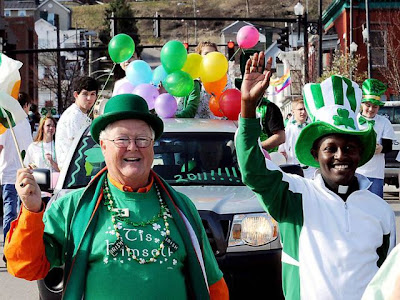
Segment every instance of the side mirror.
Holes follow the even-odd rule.
[[[42,168],[44,169],[36,168],[38,169],[33,169],[33,175],[41,190],[41,191],[45,192],[49,192],[51,189],[51,183],[50,170],[48,169]]]

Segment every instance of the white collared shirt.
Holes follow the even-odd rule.
[[[61,169],[74,139],[76,134],[84,127],[86,127],[91,124],[91,119],[84,113],[80,109],[74,102],[61,116],[57,124],[55,139],[55,143],[56,155],[59,168]]]

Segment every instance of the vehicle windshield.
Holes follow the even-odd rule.
[[[384,106],[379,109],[378,114],[384,116],[389,119],[392,124],[400,124],[400,106]]]
[[[243,185],[241,181],[241,176],[238,166],[233,141],[234,137],[234,133],[164,133],[162,137],[154,143],[154,154],[153,170],[166,180],[171,185]],[[105,166],[104,158],[99,147],[86,132],[81,140],[73,156],[70,166],[67,172],[63,188],[73,189],[86,186],[92,177]]]

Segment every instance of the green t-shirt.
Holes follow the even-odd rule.
[[[157,257],[155,262],[144,264],[140,264],[127,255],[125,247],[114,256],[110,253],[109,248],[117,239],[115,233],[110,214],[106,206],[102,205],[99,209],[99,216],[90,254],[86,284],[85,299],[187,299],[184,274],[184,262],[186,258],[186,252],[183,241],[173,219],[168,218],[170,237],[179,246],[176,251],[167,246],[161,251],[161,255]],[[117,220],[117,224],[124,243],[132,250],[138,258],[149,260],[158,249],[165,235],[165,224],[161,217],[157,222],[151,225],[137,227]],[[160,212],[160,205],[154,185],[148,193],[127,193],[121,191],[111,184],[109,184],[115,202],[114,207],[123,208],[129,208],[129,220],[136,223],[149,220]],[[118,279],[118,289],[115,289],[115,284]]]

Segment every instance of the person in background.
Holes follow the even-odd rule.
[[[276,104],[270,101],[263,96],[257,108],[257,114],[261,120],[262,130],[260,135],[261,143],[263,149],[269,152],[276,152],[279,146],[285,142],[285,130],[282,113]]]
[[[220,117],[216,117],[210,110],[209,103],[211,95],[207,92],[203,86],[202,87],[200,93],[200,100],[198,109],[196,115],[197,118],[212,119],[221,119]],[[216,44],[212,42],[208,41],[201,41],[195,49],[195,53],[205,56],[209,53],[214,52],[219,52]],[[224,89],[225,90],[233,87],[228,75],[227,83]]]
[[[297,141],[299,135],[303,128],[308,125],[310,121],[304,105],[304,102],[302,98],[298,98],[293,100],[291,104],[293,116],[288,123],[285,128],[285,142],[279,146],[279,150],[278,151],[284,155],[288,164],[300,164],[296,156],[295,151],[295,145]],[[303,166],[304,176],[307,178],[312,178],[315,168],[307,166]]]
[[[229,292],[210,245],[197,209],[189,198],[171,187],[151,169],[154,158],[154,143],[162,135],[164,126],[162,120],[149,112],[146,101],[138,95],[122,94],[111,98],[105,105],[104,113],[92,121],[91,136],[100,146],[107,166],[93,178],[87,187],[70,192],[54,202],[45,211],[40,196],[40,190],[29,168],[19,169],[16,186],[24,205],[18,219],[12,224],[13,228],[7,236],[4,252],[8,260],[7,268],[12,275],[29,280],[42,279],[53,266],[65,265],[63,299],[199,299],[224,300],[229,298]]]
[[[54,172],[59,172],[56,158],[54,137],[56,130],[56,121],[51,115],[46,115],[40,119],[38,130],[38,132],[33,142],[29,146],[27,150],[26,155],[24,159],[24,165],[29,166],[48,169]]]
[[[116,81],[115,80],[112,96],[114,96],[118,94],[118,89],[124,84],[129,82],[125,74],[126,68],[128,67],[129,63],[135,60],[140,59],[140,56],[139,58],[136,52],[135,52],[132,57],[128,60],[117,65],[116,66],[114,70],[114,77]]]
[[[221,119],[218,117],[214,116],[209,107],[209,103],[211,95],[205,90],[201,83],[200,79],[194,79],[194,88],[188,96],[177,99],[178,103],[178,108],[175,117],[180,118],[191,118],[214,119]],[[217,46],[215,43],[208,41],[201,41],[197,46],[194,52],[204,56],[212,52],[218,52]],[[225,88],[226,89],[231,87],[231,84],[228,78],[228,82]]]
[[[11,130],[7,129],[4,133],[0,135],[0,176],[3,204],[3,226],[4,238],[5,238],[10,228],[11,222],[17,217],[18,199],[17,192],[15,186],[17,170],[21,167],[20,156],[23,158],[28,147],[32,142],[31,128],[27,116],[27,118],[17,123],[12,129],[15,135],[21,153],[18,153],[12,136]],[[28,115],[31,102],[30,96],[26,93],[20,91],[18,98],[19,103],[27,115]]]
[[[319,171],[313,180],[282,172],[272,161],[265,159],[259,144],[260,121],[256,116],[256,105],[269,85],[271,60],[263,73],[264,53],[260,52],[247,61],[241,92],[241,112],[235,144],[243,182],[255,193],[261,204],[279,224],[282,242],[282,281],[285,300],[310,299],[334,299],[359,300],[370,281],[396,243],[396,232],[395,215],[389,204],[381,198],[368,190],[369,180],[364,176],[356,174],[356,169],[369,161],[375,152],[376,135],[371,125],[366,130],[360,130],[357,124],[357,116],[361,103],[362,91],[355,82],[341,76],[334,75],[320,83],[309,83],[304,86],[303,91],[305,106],[312,122],[301,131],[295,147],[296,155],[301,164],[317,167]]]
[[[288,113],[286,116],[285,120],[284,121],[284,126],[286,127],[287,124],[292,117],[292,113]]]
[[[94,78],[85,76],[78,79],[73,94],[75,101],[69,108],[64,111],[59,119],[55,142],[57,162],[60,170],[63,168],[63,164],[67,154],[77,133],[83,128],[85,128],[93,122],[88,115],[97,98],[98,87],[99,87],[98,83]]]
[[[400,300],[400,245],[399,243],[391,252],[388,257],[368,285],[362,297],[362,300]]]
[[[383,198],[384,173],[385,163],[385,153],[392,151],[392,143],[396,138],[392,125],[388,119],[383,116],[377,114],[380,107],[384,105],[384,103],[381,99],[381,97],[387,89],[385,84],[376,79],[367,79],[362,86],[363,96],[361,108],[361,112],[358,116],[358,121],[360,128],[367,128],[371,123],[376,133],[376,147],[375,154],[368,163],[357,169],[357,173],[361,174],[367,177],[373,184],[369,187],[370,191]]]
[[[32,103],[30,109],[28,117],[29,117],[29,121],[31,128],[32,133],[34,133],[36,129],[36,124],[38,124],[40,120],[40,115],[38,111],[38,107],[36,104]]]

